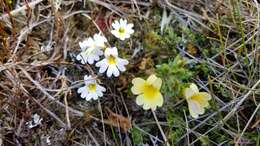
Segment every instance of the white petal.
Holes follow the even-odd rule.
[[[81,93],[84,92],[85,88],[85,86],[80,88],[77,90],[77,93]]]
[[[124,20],[125,19],[120,19],[120,24],[123,28],[124,27],[127,25],[127,20],[126,19]]]
[[[131,23],[130,23],[128,24],[127,25],[127,29],[133,29],[131,28],[135,25]]]
[[[96,54],[98,56],[102,56],[103,55],[103,51],[101,51],[101,50],[97,48],[97,49],[94,50],[94,54]]]
[[[189,111],[192,117],[194,118],[198,118],[199,114],[203,114],[205,112],[204,108],[200,106],[198,102],[192,100],[188,100]]]
[[[118,55],[118,51],[116,47],[111,47],[113,48],[106,48],[105,53],[106,58],[107,57],[111,55],[117,57]]]
[[[112,67],[111,65],[112,71],[115,77],[118,77],[120,73],[119,72],[118,68],[117,67],[113,65]]]
[[[104,47],[105,46],[105,42],[107,42],[107,40],[104,36],[97,34],[95,34],[94,37],[95,45],[99,47]]]
[[[116,22],[115,20],[113,24],[112,22],[112,27],[115,29],[119,29],[120,25],[118,21],[116,19]]]
[[[89,93],[86,97],[85,99],[88,101],[90,101],[93,97],[93,93]]]
[[[126,38],[130,38],[130,34],[129,33],[125,33],[124,37]]]
[[[97,93],[93,93],[93,99],[96,100],[98,99],[98,97]]]
[[[88,55],[88,60],[87,60],[89,64],[93,64],[94,62],[94,57],[95,56],[91,55],[89,57]]]
[[[96,63],[96,66],[99,67],[100,67],[99,72],[99,73],[103,73],[107,70],[108,66],[108,64],[106,60],[107,59],[104,59]]]
[[[85,90],[81,93],[80,97],[81,95],[81,98],[86,98],[88,94],[89,93]]]
[[[99,67],[106,63],[106,59],[102,59],[102,60],[96,63],[95,66],[98,67]]]
[[[97,85],[97,90],[103,92],[107,91],[105,90],[107,89],[100,85]]]
[[[94,62],[95,61],[97,61],[101,58],[97,55],[93,55]]]
[[[117,58],[117,66],[120,71],[125,71],[126,70],[125,65],[127,65],[129,63],[128,60],[119,58]]]
[[[100,91],[98,91],[96,92],[99,97],[102,97],[103,95],[104,94]]]
[[[117,38],[119,38],[119,35],[118,30],[112,30],[111,33]]]
[[[84,51],[86,48],[94,45],[94,40],[90,37],[86,39],[82,42],[79,42],[79,45],[82,51]]]
[[[110,64],[110,66],[108,66],[107,73],[106,72],[107,77],[111,77],[113,73],[113,68]]]
[[[126,35],[120,35],[119,39],[123,41],[124,40],[126,39],[125,36]]]

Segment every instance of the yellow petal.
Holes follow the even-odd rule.
[[[207,100],[211,100],[211,98],[212,98],[210,94],[206,92],[199,92],[199,94],[200,94]]]
[[[155,110],[157,106],[160,107],[163,105],[163,97],[160,92],[158,92],[155,94],[157,95],[151,98],[145,96],[144,94],[137,96],[136,101],[137,104],[141,106],[142,105],[143,105],[143,109],[148,110],[146,109],[150,109]]]
[[[157,77],[153,74],[154,75],[150,75],[147,80],[148,83],[152,85],[158,89],[160,89],[162,82],[162,80],[161,79]]]
[[[190,98],[193,100],[197,101],[200,105],[202,107],[208,107],[209,105],[208,101],[209,99],[210,101],[211,97],[208,93],[204,92],[200,92],[195,94]]]
[[[139,94],[143,93],[144,87],[146,81],[141,78],[134,78],[132,81],[133,87],[131,89],[132,93],[135,94]]]
[[[193,83],[191,83],[189,87],[184,89],[184,95],[186,99],[188,99],[192,97],[192,95],[193,95],[199,92],[198,87]]]
[[[190,113],[193,118],[199,118],[197,117],[201,114],[204,114],[205,111],[203,107],[201,107],[199,103],[193,100],[188,100],[188,104],[189,110]]]
[[[160,107],[163,105],[163,98],[160,92],[159,91],[156,95],[156,97],[155,97],[151,100],[150,100],[147,102],[152,110],[156,110],[157,106]]]
[[[157,98],[157,101],[156,102],[158,107],[161,107],[163,104],[163,97],[161,93],[160,92]]]
[[[146,102],[144,102],[144,97],[142,93],[141,95],[137,96],[136,101],[137,105],[141,106],[142,105]]]

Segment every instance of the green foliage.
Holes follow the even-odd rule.
[[[167,122],[170,128],[168,132],[168,138],[171,143],[172,144],[176,142],[185,132],[185,122],[182,117],[184,117],[179,113],[175,112],[171,106],[168,106],[166,116]]]
[[[206,146],[210,145],[209,141],[209,137],[207,136],[201,136],[199,139],[201,143],[202,146]]]
[[[180,37],[177,35],[172,27],[168,27],[164,30],[164,34],[163,35],[159,35],[158,32],[152,31],[146,33],[144,37],[144,47],[149,50],[153,50],[158,52],[161,54],[168,53],[168,55],[175,55],[176,53],[176,48],[177,44],[181,41],[181,37]]]
[[[194,73],[187,68],[187,61],[178,55],[173,61],[168,61],[170,62],[159,65],[155,66],[158,68],[156,70],[159,76],[163,79],[164,83],[162,87],[162,91],[167,97],[180,96],[181,96],[181,91],[185,85],[185,82],[189,80],[194,74]]]
[[[158,76],[159,76],[163,79],[162,92],[166,97],[170,97],[169,101],[167,105],[167,111],[166,116],[167,122],[170,127],[169,131],[168,132],[168,138],[172,144],[176,142],[185,132],[185,122],[183,118],[183,111],[187,110],[186,106],[179,106],[181,107],[177,109],[179,110],[173,109],[173,105],[180,100],[176,97],[182,97],[182,91],[187,85],[186,83],[189,81],[194,74],[192,71],[190,71],[187,65],[187,61],[180,56],[178,54],[173,61],[159,65],[155,66],[158,68],[156,69]]]
[[[141,146],[143,142],[143,136],[141,132],[137,129],[135,128],[134,127],[131,131],[131,136],[133,140],[134,145],[137,146]]]

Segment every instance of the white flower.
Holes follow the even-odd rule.
[[[42,120],[43,120],[38,114],[34,114],[33,116],[32,114],[32,120],[28,122],[26,122],[27,127],[31,129],[32,128],[37,127],[35,126],[41,125]]]
[[[82,42],[79,42],[79,46],[80,46],[82,52],[81,53],[77,55],[76,59],[79,60],[81,60],[81,63],[84,64],[88,62],[89,64],[93,64],[95,62],[93,61],[98,61],[103,54],[103,53],[102,49],[105,48],[106,45],[105,44],[107,41],[108,40],[104,37],[98,34],[95,34],[93,38],[91,37],[90,37],[86,39]]]
[[[103,92],[107,91],[106,90],[105,88],[98,84],[96,80],[91,76],[85,75],[84,77],[85,85],[86,86],[84,86],[80,88],[79,88],[77,92],[81,94],[80,96],[88,101],[92,99],[96,100],[97,99],[99,98],[97,97],[101,97],[103,96]]]
[[[130,38],[130,35],[134,33],[134,30],[132,29],[134,25],[132,23],[128,24],[127,25],[127,20],[120,19],[118,22],[117,20],[113,23],[112,24],[113,30],[111,32],[113,35],[121,40],[125,40],[126,38]]]
[[[116,47],[112,47],[114,48],[107,48],[105,51],[105,58],[102,60],[96,63],[96,66],[101,68],[99,70],[100,73],[104,73],[107,69],[106,75],[109,77],[111,77],[113,74],[116,77],[120,76],[119,75],[119,71],[121,71],[122,72],[126,70],[125,65],[127,65],[129,62],[125,59],[121,59],[123,58],[118,57],[118,52]]]

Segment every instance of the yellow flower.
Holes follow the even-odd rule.
[[[188,103],[189,111],[192,117],[194,118],[198,118],[199,115],[204,114],[206,106],[207,107],[209,107],[209,103],[207,102],[211,99],[211,95],[205,92],[199,92],[199,90],[197,86],[193,83],[188,86],[190,87],[184,89],[184,95]]]
[[[154,75],[150,75],[147,80],[145,80],[141,78],[135,78],[132,80],[133,86],[131,89],[132,93],[136,95],[138,95],[136,99],[136,103],[141,106],[143,106],[143,109],[147,110],[150,109],[155,110],[158,105],[158,107],[162,106],[163,102],[163,97],[161,93],[160,94],[161,83],[162,85],[162,80]]]

